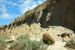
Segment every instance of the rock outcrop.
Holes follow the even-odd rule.
[[[20,24],[18,23],[15,25],[20,25],[22,23],[26,23],[30,24],[39,22],[39,24],[40,22],[42,27],[47,27],[51,25],[59,26],[63,26],[73,30],[75,30],[75,22],[74,24],[75,17],[75,13],[74,15],[75,11],[75,5],[74,7],[75,3],[75,0],[47,0],[46,2],[38,6],[32,10],[29,11],[24,14],[22,18],[20,18],[21,20],[17,21],[21,23]],[[13,24],[14,26],[14,23]]]
[[[47,0],[47,1],[33,9],[34,10],[30,10],[26,12],[20,17],[18,17],[18,18],[13,21],[15,22],[13,22],[7,26],[4,26],[4,28],[8,28],[6,27],[10,28],[14,27],[19,26],[22,24],[27,23],[29,25],[35,23],[41,23],[41,27],[47,28],[46,27],[54,25],[55,26],[61,26],[71,29],[75,31],[75,22],[74,24],[75,17],[75,13],[74,15],[75,11],[75,0]],[[2,28],[0,28],[0,29],[4,29]]]

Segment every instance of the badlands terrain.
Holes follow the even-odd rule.
[[[75,50],[75,22],[74,24],[75,18],[75,8],[74,4],[75,6],[75,1],[73,0],[47,0],[47,1],[40,5],[36,7],[32,10],[29,10],[26,12],[21,16],[17,18],[8,25],[3,25],[5,26],[0,27],[0,50]]]

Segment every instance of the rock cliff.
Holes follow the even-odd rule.
[[[75,5],[74,7],[75,3],[75,0],[48,0],[42,4],[38,6],[32,10],[27,11],[24,15],[23,14],[21,18],[18,18],[15,20],[16,21],[11,24],[16,25],[20,25],[24,23],[26,23],[30,25],[30,24],[35,23],[41,23],[42,28],[43,27],[47,27],[51,25],[58,26],[62,26],[66,27],[75,31],[75,22],[74,24],[75,17],[75,13],[74,15],[75,11]]]
[[[30,10],[26,12],[20,17],[16,18],[12,23],[7,26],[8,25],[4,26],[4,28],[8,28],[6,27],[10,28],[18,26],[22,24],[27,23],[29,25],[35,23],[40,23],[42,28],[43,26],[45,28],[49,26],[61,26],[71,29],[75,31],[75,22],[74,24],[75,17],[75,13],[74,15],[75,11],[75,0],[47,0],[47,1],[33,9],[34,10]],[[0,28],[0,29],[4,29],[2,28]]]

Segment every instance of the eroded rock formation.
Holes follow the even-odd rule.
[[[32,10],[31,10],[27,12],[23,15],[23,21],[22,19],[21,23],[26,23],[30,24],[39,22],[39,24],[40,22],[42,27],[47,27],[51,25],[59,26],[63,26],[73,30],[75,30],[75,23],[74,22],[75,16],[74,12],[75,14],[75,8],[74,4],[75,6],[75,1],[73,0],[47,0],[46,2],[38,6]]]
[[[19,26],[25,23],[27,23],[29,25],[33,23],[41,23],[41,26],[46,28],[46,27],[54,25],[55,26],[62,26],[66,27],[75,31],[75,22],[74,24],[75,18],[75,13],[74,15],[75,11],[75,0],[47,0],[47,1],[33,9],[34,10],[30,10],[26,12],[24,13],[26,14],[24,14],[20,17],[14,20],[14,22],[13,22],[7,26],[9,28],[11,28],[15,26]],[[4,27],[5,28],[7,27],[6,26]],[[2,29],[1,27],[0,29]]]

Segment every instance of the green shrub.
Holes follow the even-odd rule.
[[[4,45],[8,43],[4,40],[7,39],[5,36],[0,36],[0,44],[4,44]]]
[[[69,40],[71,41],[67,42],[66,46],[67,46],[71,48],[75,49],[75,40]]]
[[[28,35],[22,35],[18,37],[16,41],[17,42],[15,42],[11,45],[10,50],[44,50],[46,48],[43,47],[39,47],[41,46],[45,45],[44,44],[42,40],[38,41],[33,40],[35,41],[31,41]]]
[[[7,43],[5,40],[7,38],[5,36],[1,36],[0,34],[0,50],[5,50]]]

